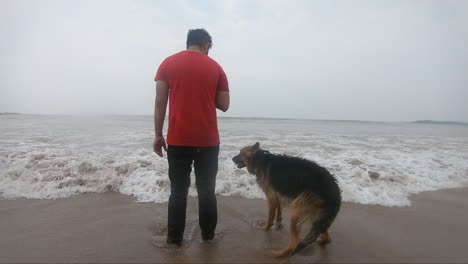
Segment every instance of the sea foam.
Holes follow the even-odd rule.
[[[468,178],[468,129],[464,127],[431,125],[429,133],[427,125],[415,124],[292,120],[220,119],[220,131],[221,143],[216,190],[217,195],[264,199],[264,195],[257,185],[254,176],[235,166],[231,159],[244,146],[260,142],[261,147],[275,153],[282,153],[314,160],[335,175],[341,188],[344,201],[387,206],[410,206],[409,196],[420,192],[464,186]],[[170,191],[167,159],[156,156],[152,151],[152,117],[72,118],[46,116],[1,116],[0,121],[2,125],[0,139],[0,193],[3,198],[11,199],[20,197],[40,199],[57,199],[88,192],[99,192],[114,191],[133,196],[140,202],[167,202]],[[196,196],[195,177],[192,171],[189,195]]]

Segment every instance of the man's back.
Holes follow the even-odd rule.
[[[216,115],[216,108],[215,101],[217,92],[228,91],[228,84],[226,76],[224,72],[218,63],[203,53],[187,50],[178,53],[167,58],[159,67],[155,80],[165,81],[168,85],[169,89],[169,124],[167,140],[169,145],[186,146],[214,146],[219,145],[219,139]]]
[[[168,57],[160,66],[156,75],[156,93],[154,121],[155,125],[155,139],[153,145],[153,149],[156,154],[163,158],[162,148],[166,149],[169,168],[168,172],[171,183],[171,193],[168,204],[168,224],[167,243],[181,245],[185,228],[185,224],[188,189],[190,185],[190,177],[193,165],[195,174],[199,205],[199,222],[202,239],[208,241],[214,239],[217,222],[217,204],[215,190],[218,167],[219,141],[216,114],[216,108],[226,112],[229,107],[229,90],[226,75],[218,64],[207,56],[212,46],[212,38],[205,29],[191,29],[187,35],[187,50]],[[168,99],[170,100],[169,113],[168,147],[163,134],[163,128]]]

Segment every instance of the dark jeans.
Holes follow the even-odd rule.
[[[214,234],[217,222],[217,202],[215,194],[216,175],[218,168],[218,162],[219,146],[209,147],[197,147],[175,146],[169,145],[167,151],[169,166],[169,176],[171,183],[171,193],[168,206],[168,241],[173,241],[178,242],[182,241],[185,227],[186,211],[188,190],[190,185],[190,175],[193,163],[194,165],[199,206],[199,223],[201,230],[203,239],[211,239]]]

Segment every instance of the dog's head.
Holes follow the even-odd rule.
[[[258,142],[252,146],[247,146],[241,149],[240,153],[232,158],[233,162],[237,165],[238,168],[242,168],[247,167],[252,157],[260,148],[260,144]]]

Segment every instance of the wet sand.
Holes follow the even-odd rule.
[[[331,229],[332,243],[324,247],[313,245],[289,259],[275,259],[270,254],[270,250],[286,247],[288,239],[288,213],[285,209],[284,229],[265,232],[258,227],[264,222],[266,214],[266,201],[231,197],[218,197],[219,217],[216,240],[212,243],[206,244],[201,242],[196,199],[190,198],[187,217],[186,240],[181,248],[168,247],[165,243],[167,204],[137,204],[132,197],[115,193],[87,194],[61,200],[0,200],[0,262],[121,262],[240,263],[294,263],[377,262],[381,263],[398,262],[432,262],[439,263],[468,262],[468,188],[461,188],[420,194],[412,197],[412,206],[399,208],[344,203],[341,212]]]

